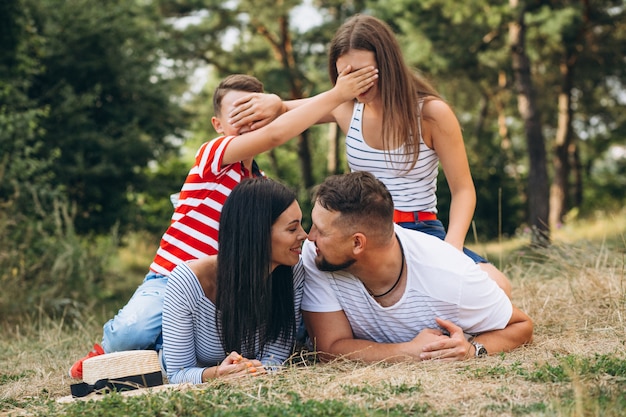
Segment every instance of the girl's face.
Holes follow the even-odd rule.
[[[271,265],[272,271],[279,265],[287,265],[292,266],[298,263],[303,241],[307,238],[307,234],[302,227],[301,223],[302,217],[302,213],[297,201],[294,201],[277,219],[272,226],[271,233],[271,246],[272,244]]]
[[[364,67],[371,66],[378,68],[374,53],[370,51],[356,49],[352,49],[345,54],[339,57],[336,62],[336,68],[339,73],[349,65],[351,67],[351,71],[355,71]],[[378,79],[371,88],[357,97],[357,100],[362,103],[368,103],[377,98],[379,92],[378,87]]]

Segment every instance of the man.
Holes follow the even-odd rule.
[[[385,185],[368,172],[353,173],[328,177],[319,187],[314,198],[311,229],[302,251],[306,275],[302,309],[311,341],[323,360],[340,357],[371,362],[439,359],[451,361],[511,350],[532,340],[533,323],[529,317],[514,306],[501,288],[469,258],[452,246],[428,234],[402,228],[393,223],[393,201]]]

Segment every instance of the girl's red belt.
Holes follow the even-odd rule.
[[[437,216],[436,213],[430,212],[418,212],[420,211],[412,212],[406,212],[394,210],[394,219],[393,219],[395,223],[401,223],[406,222],[415,223],[423,221],[433,220],[437,220]]]

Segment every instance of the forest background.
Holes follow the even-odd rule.
[[[5,0],[0,3],[0,286],[0,315],[4,324],[33,313],[81,319],[81,311],[107,301],[120,306],[130,294],[114,284],[121,281],[139,285],[149,265],[136,265],[134,270],[119,268],[118,250],[138,245],[156,248],[173,212],[169,196],[179,190],[200,144],[217,136],[211,126],[211,94],[220,79],[231,73],[252,74],[264,82],[265,90],[286,99],[306,98],[329,88],[326,48],[337,27],[348,17],[359,12],[372,14],[388,22],[396,33],[409,64],[429,77],[452,105],[461,122],[479,200],[469,241],[483,241],[518,236],[533,246],[549,246],[551,233],[576,218],[619,211],[626,201],[626,57],[626,5],[623,0],[543,1],[424,0],[322,1],[105,0]],[[332,125],[315,126],[283,146],[260,156],[258,161],[267,174],[297,189],[305,217],[310,211],[309,190],[329,174],[347,171],[341,133]],[[444,177],[439,180],[440,219],[446,223],[449,194]]]

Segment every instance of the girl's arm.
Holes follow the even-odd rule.
[[[271,123],[263,128],[240,135],[231,141],[224,154],[222,164],[225,165],[252,158],[261,153],[269,150],[286,142],[290,139],[298,135],[324,117],[339,105],[357,96],[371,87],[378,76],[378,70],[370,66],[351,72],[351,67],[347,66],[340,74],[336,84],[332,89],[308,99],[298,107],[284,113]]]
[[[250,130],[255,130],[265,126],[273,121],[277,117],[306,103],[313,98],[307,98],[283,101],[276,94],[258,93],[251,93],[233,102],[234,108],[229,114],[228,122],[234,127],[239,128],[243,126],[250,126]],[[318,124],[336,122],[336,116],[332,110],[322,116],[312,124]],[[349,100],[355,97],[351,97]]]
[[[444,102],[440,100],[432,100],[425,103],[423,109],[423,123],[428,125],[428,129],[430,136],[430,145],[438,155],[451,193],[451,200],[448,226],[445,241],[462,250],[467,232],[474,214],[476,203],[476,194],[468,162],[461,130],[459,123],[451,108]]]

